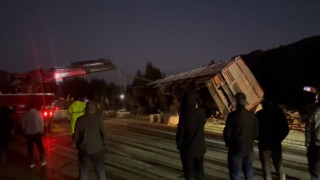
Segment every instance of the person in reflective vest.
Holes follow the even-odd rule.
[[[74,135],[74,130],[76,122],[76,121],[79,117],[84,115],[86,106],[86,103],[81,101],[76,101],[74,102],[69,106],[68,111],[68,118],[70,121],[71,125],[71,129],[72,139],[75,137],[73,137]]]

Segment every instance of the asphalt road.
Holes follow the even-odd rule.
[[[175,142],[175,127],[170,127],[163,124],[151,123],[143,121],[128,119],[111,119],[103,121],[107,132],[107,148],[105,152],[106,175],[107,179],[116,180],[149,180],[182,179],[181,164]],[[9,157],[6,163],[0,165],[0,179],[29,179],[36,180],[41,179],[52,180],[56,179],[63,180],[76,180],[78,175],[77,149],[72,146],[71,137],[69,133],[69,124],[65,121],[55,122],[51,132],[43,136],[44,145],[47,153],[47,166],[41,168],[39,161],[33,169],[28,168],[26,157],[27,150],[23,136],[16,135],[10,145]],[[206,130],[212,132],[206,134],[207,151],[204,164],[205,172],[205,179],[228,179],[227,158],[227,151],[222,140],[221,133],[221,129],[209,130],[216,127],[207,126]],[[310,179],[307,170],[307,163],[304,148],[297,148],[286,143],[283,154],[284,159],[283,164],[289,179]],[[260,162],[255,147],[254,171],[256,180],[263,179]],[[97,179],[93,169],[90,170],[90,179]],[[34,155],[38,155],[37,149]]]

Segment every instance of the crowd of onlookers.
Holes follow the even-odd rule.
[[[228,160],[229,178],[232,180],[238,180],[242,171],[246,180],[250,180],[254,179],[253,166],[253,152],[254,140],[258,141],[259,156],[261,163],[264,179],[268,180],[272,180],[271,167],[272,163],[276,171],[277,179],[283,180],[287,178],[282,165],[282,147],[281,143],[285,139],[289,132],[288,122],[283,110],[276,104],[266,97],[262,102],[262,109],[255,114],[245,108],[247,102],[245,93],[240,92],[235,95],[237,105],[236,109],[228,114],[223,134],[225,144],[228,149]],[[193,179],[199,180],[204,178],[204,174],[203,163],[206,150],[204,132],[204,127],[208,116],[200,98],[195,91],[192,90],[185,94],[182,101],[178,126],[176,136],[177,149],[179,150],[184,174],[186,180]],[[306,125],[306,132],[305,130],[307,152],[308,166],[311,179],[320,179],[320,111],[319,94],[317,94],[315,103],[307,108],[305,112],[301,112],[304,118]]]

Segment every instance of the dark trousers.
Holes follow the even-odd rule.
[[[28,151],[28,155],[30,159],[30,161],[33,161],[33,144],[35,143],[38,149],[40,156],[40,158],[41,162],[45,161],[45,153],[42,141],[42,138],[41,133],[36,133],[38,134],[26,134],[26,139]]]
[[[228,162],[229,174],[230,180],[239,180],[240,178],[240,174],[241,170],[243,171],[245,179],[248,180],[252,180],[253,178],[253,166],[252,168],[253,160],[253,154],[245,156],[234,155],[234,154],[229,153],[228,156]]]
[[[189,156],[181,155],[181,158],[184,175],[186,180],[190,180],[194,178],[194,179],[198,180],[202,180],[204,176],[204,171],[203,166],[204,156],[202,155],[194,157],[195,156]]]
[[[86,152],[82,152],[80,149],[78,153],[79,163],[79,179],[82,180],[86,180],[88,179],[88,175],[90,163],[90,160],[93,164],[99,180],[106,180],[105,170],[105,166],[104,161],[105,160],[104,155],[104,151],[99,152],[94,154],[87,154]]]
[[[320,180],[320,147],[315,145],[311,145],[307,148],[308,166],[309,171],[312,180]]]
[[[274,148],[271,150],[267,150],[259,149],[259,155],[262,167],[264,178],[266,180],[272,180],[271,169],[271,159],[277,174],[278,179],[280,180],[284,180],[286,179],[284,171],[282,165],[282,148],[280,144],[279,146]]]

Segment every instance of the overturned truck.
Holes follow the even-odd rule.
[[[242,92],[246,94],[247,98],[247,109],[255,111],[262,100],[264,95],[264,92],[260,85],[246,64],[240,56],[238,56],[229,61],[211,64],[200,68],[174,75],[149,83],[149,85],[159,89],[163,93],[167,95],[171,94],[173,96],[179,101],[179,95],[182,96],[184,90],[187,85],[192,83],[196,84],[199,95],[208,93],[215,105],[205,103],[207,106],[214,107],[221,113],[222,117],[226,118],[227,114],[236,107],[236,102],[234,97],[237,92]],[[204,100],[208,102],[208,97],[202,96]]]

